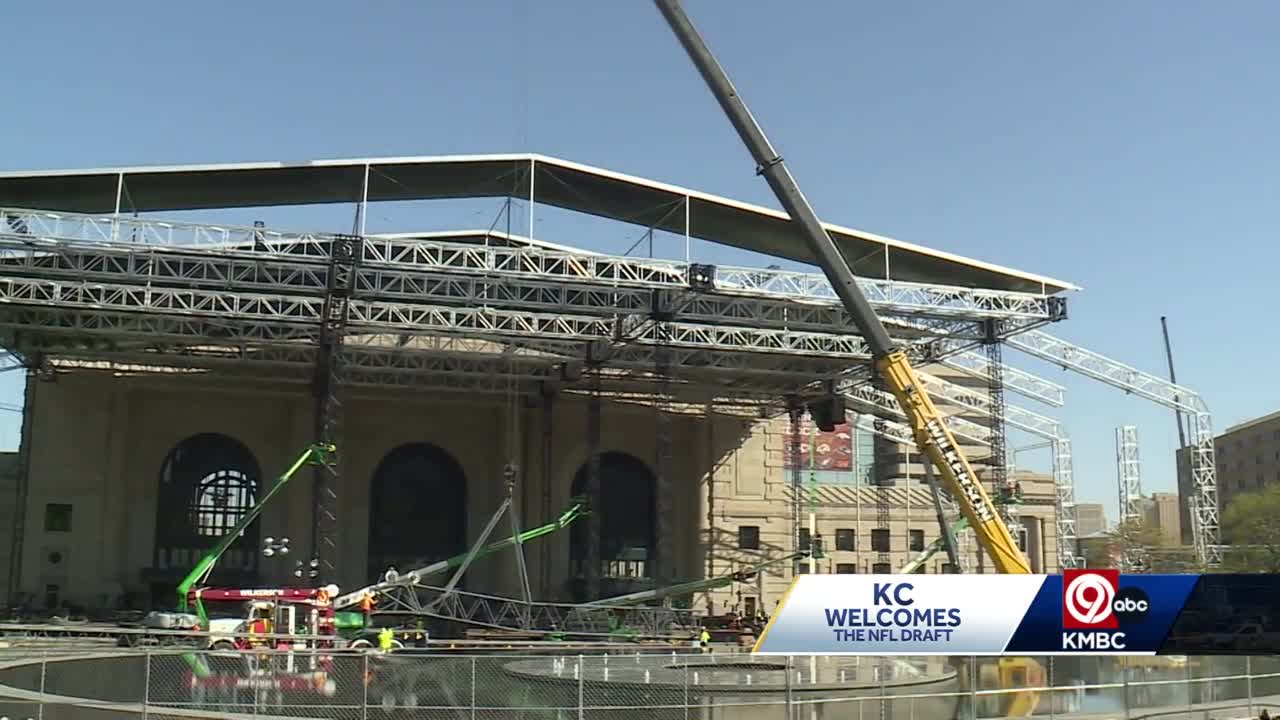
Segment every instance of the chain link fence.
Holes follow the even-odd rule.
[[[1241,720],[1280,710],[1280,659],[1235,657],[1163,658],[1048,657],[1030,658],[942,658],[769,657],[733,652],[694,654],[658,652],[498,655],[443,650],[320,654],[309,651],[218,652],[176,649],[128,650],[82,647],[78,648],[0,649],[0,720],[66,720],[151,717],[216,718],[313,718],[355,720],[412,718],[594,720],[968,720],[1028,715],[1085,720],[1156,718],[1163,720]]]

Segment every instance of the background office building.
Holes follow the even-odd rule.
[[[1217,474],[1218,501],[1220,512],[1225,511],[1233,499],[1243,493],[1257,490],[1280,480],[1280,411],[1230,427],[1214,440]],[[1195,495],[1190,470],[1189,449],[1181,449],[1176,452],[1179,494],[1180,534],[1184,544],[1191,544],[1190,499]]]

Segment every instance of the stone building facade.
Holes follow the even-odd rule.
[[[169,602],[173,587],[207,545],[307,447],[311,431],[311,401],[301,386],[214,385],[195,378],[80,371],[56,375],[56,381],[29,379],[25,524],[10,602],[141,607]],[[562,393],[549,409],[532,399],[511,412],[502,401],[454,391],[423,395],[370,391],[345,394],[340,451],[338,585],[358,588],[384,571],[378,564],[392,557],[403,563],[440,559],[469,546],[505,497],[504,465],[517,465],[521,525],[526,528],[553,520],[571,503],[588,453],[585,398]],[[794,550],[796,507],[807,523],[809,477],[797,507],[785,456],[788,418],[771,420],[702,412],[677,415],[671,423],[673,458],[668,520],[673,575],[680,581],[717,576]],[[875,453],[848,471],[815,478],[816,523],[829,551],[818,572],[872,572],[899,567],[939,534],[935,512],[918,460],[855,432],[849,443]],[[628,494],[630,485],[653,487],[657,421],[652,406],[612,401],[601,412],[603,523],[607,549],[617,577],[606,578],[605,594],[646,586],[646,559],[653,553],[653,491]],[[212,580],[221,585],[293,583],[293,564],[306,554],[312,510],[310,470],[305,468],[272,502],[220,565]],[[554,533],[525,546],[534,596],[544,600],[575,601],[574,564],[580,563],[583,520],[568,531]],[[1052,481],[1023,473],[1025,545],[1036,571],[1056,572]],[[800,567],[780,567],[747,583],[696,596],[695,607],[717,613],[751,604],[769,611]],[[506,551],[478,560],[464,582],[468,591],[515,597],[520,593],[513,555]],[[261,556],[260,543],[265,538],[290,538],[295,552],[286,558]],[[923,571],[944,572],[941,554]],[[192,449],[196,439],[222,451]]]
[[[895,573],[939,537],[940,529],[928,483],[915,459],[903,464],[904,473],[895,477],[881,471],[869,475],[855,471],[800,471],[799,493],[794,493],[795,474],[786,461],[791,429],[786,418],[757,426],[741,447],[733,449],[713,477],[713,520],[702,527],[710,537],[706,576],[715,576],[795,551],[808,535],[809,514],[812,510],[825,557],[817,562],[818,573]],[[1056,497],[1052,477],[1020,470],[1016,475],[1024,493],[1018,515],[1023,531],[1019,539],[1035,573],[1058,573],[1055,510]],[[770,613],[796,574],[809,572],[807,560],[759,574],[755,581],[710,594],[711,612],[760,608]],[[971,537],[960,545],[966,553],[969,572],[995,572],[988,560],[979,557],[977,544]],[[944,552],[937,553],[917,572],[934,573],[952,572]],[[889,443],[876,443],[887,455],[905,454],[905,448]],[[853,447],[867,447],[871,440],[855,429],[851,439]],[[797,517],[801,532],[793,531]]]

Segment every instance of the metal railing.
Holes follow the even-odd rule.
[[[592,648],[573,654],[548,650],[517,655],[477,654],[442,645],[423,651],[318,654],[310,651],[217,652],[159,648],[127,650],[103,643],[22,640],[0,649],[0,716],[12,719],[53,720],[74,717],[299,717],[349,720],[400,717],[449,717],[470,720],[525,717],[628,720],[911,720],[996,718],[1019,713],[1030,701],[1038,717],[1080,720],[1241,720],[1280,710],[1280,659],[1233,657],[1193,658],[1181,662],[1150,658],[1136,659],[1137,667],[1125,667],[1114,658],[1034,657],[1042,675],[1003,674],[996,658],[937,658],[766,657],[724,648],[701,654]]]

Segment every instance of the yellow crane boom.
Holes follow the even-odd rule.
[[[877,372],[899,403],[913,431],[918,447],[929,457],[998,571],[1002,573],[1029,574],[1030,567],[939,413],[919,381],[905,353],[894,344],[860,288],[843,255],[827,233],[778,154],[770,144],[725,73],[681,7],[678,0],[654,0],[660,11],[757,162],[760,171],[793,221],[799,226],[813,255],[871,350]]]

